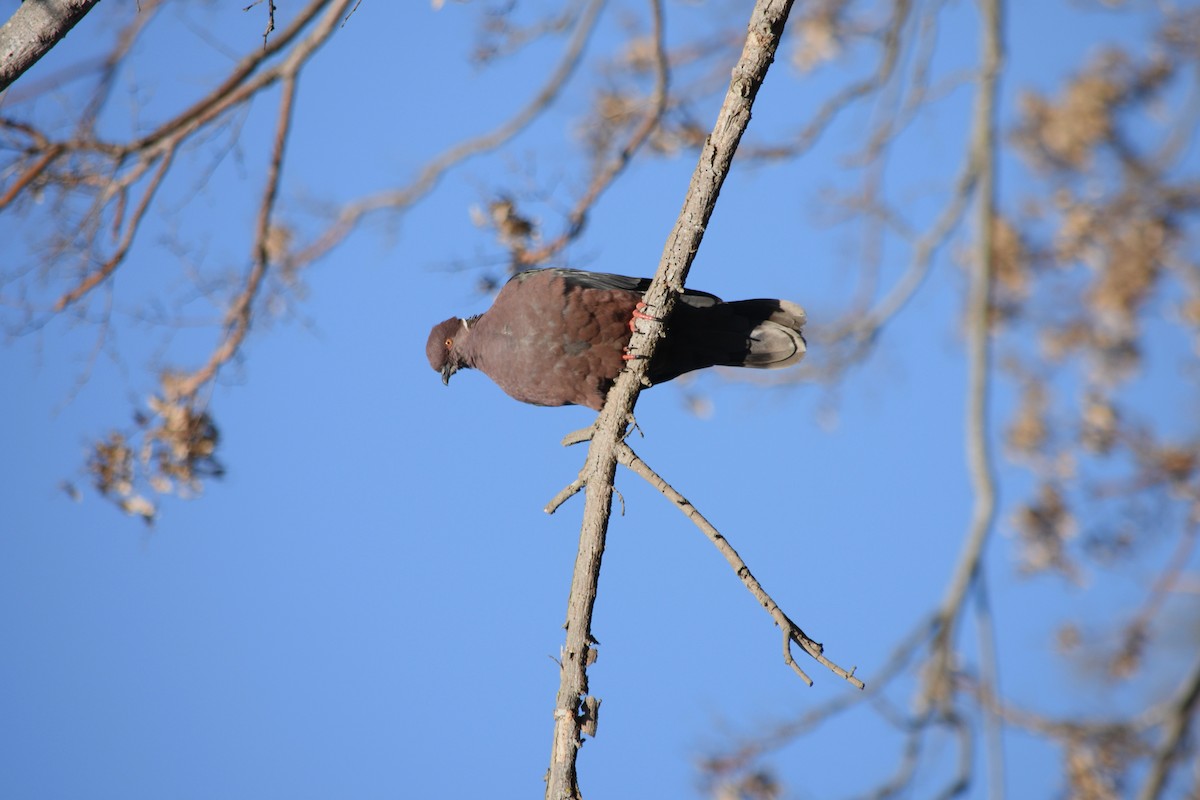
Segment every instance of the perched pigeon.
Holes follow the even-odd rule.
[[[519,272],[506,283],[487,312],[464,320],[453,317],[433,327],[427,345],[428,361],[446,382],[461,368],[479,368],[512,397],[523,402],[547,406],[577,404],[600,410],[611,385],[629,357],[626,350],[632,334],[631,324],[650,280],[567,269],[543,269]],[[800,306],[784,300],[764,299],[724,302],[709,293],[685,290],[671,316],[665,340],[658,345],[647,374],[652,383],[661,383],[691,371],[712,366],[779,368],[798,363],[807,351],[802,331],[807,316]]]

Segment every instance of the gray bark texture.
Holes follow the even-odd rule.
[[[54,46],[97,4],[100,0],[24,0],[13,15],[0,29],[0,91],[4,90],[16,80]]]

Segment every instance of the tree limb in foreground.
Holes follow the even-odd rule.
[[[48,52],[97,4],[100,0],[38,0],[38,2],[22,2],[9,20],[0,29],[0,91],[5,90]]]
[[[741,137],[748,126],[753,102],[773,60],[792,4],[789,0],[758,0],[753,10],[744,47],[712,131],[702,150],[679,216],[669,236],[658,269],[644,300],[657,318],[634,331],[629,350],[639,355],[618,377],[595,424],[580,480],[587,488],[581,535],[568,604],[566,641],[562,651],[560,683],[554,711],[554,734],[550,767],[547,776],[547,799],[562,800],[580,798],[576,764],[584,727],[593,728],[596,701],[588,696],[587,668],[593,659],[591,623],[612,500],[615,471],[626,428],[656,347],[695,256]]]

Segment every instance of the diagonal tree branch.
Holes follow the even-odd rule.
[[[39,0],[35,2],[23,2],[4,25],[0,27],[0,92],[7,88],[52,48],[97,4],[100,0]]]
[[[568,604],[566,641],[562,653],[560,683],[554,711],[554,732],[546,796],[551,800],[574,800],[580,797],[576,766],[584,725],[594,728],[594,700],[589,703],[587,668],[592,658],[591,622],[610,512],[618,450],[653,354],[696,253],[738,144],[748,125],[753,102],[772,63],[792,4],[791,0],[757,0],[751,15],[747,37],[715,125],[702,150],[679,216],[669,236],[658,269],[644,300],[659,318],[634,331],[629,350],[641,356],[619,375],[596,422],[583,473],[587,491],[579,546]]]

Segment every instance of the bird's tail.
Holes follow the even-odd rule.
[[[729,366],[771,369],[787,367],[800,361],[806,353],[806,344],[802,334],[807,315],[801,306],[788,301],[773,299],[754,299],[697,306],[679,303],[669,323],[666,339],[650,365],[650,380],[659,383],[693,370],[714,366]]]
[[[737,316],[754,324],[747,335],[747,347],[740,362],[727,364],[731,366],[772,369],[787,367],[799,362],[806,355],[806,345],[802,329],[806,322],[806,313],[800,305],[784,300],[775,300],[758,299],[724,303]]]

